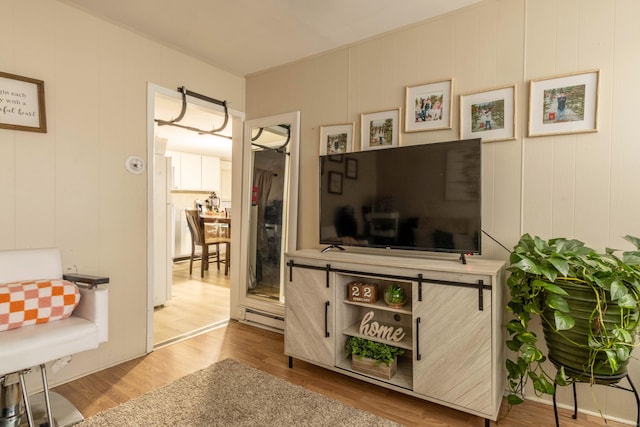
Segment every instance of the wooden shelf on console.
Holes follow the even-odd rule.
[[[344,300],[345,304],[370,308],[378,310],[390,311],[391,312],[411,315],[412,311],[411,304],[407,303],[404,307],[400,308],[394,308],[390,307],[382,300],[378,300],[377,302],[373,303],[353,302],[355,301]]]

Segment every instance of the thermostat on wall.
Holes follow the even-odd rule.
[[[137,156],[131,156],[129,157],[128,157],[125,163],[126,168],[130,173],[137,174],[141,174],[144,170],[144,160],[141,158]]]

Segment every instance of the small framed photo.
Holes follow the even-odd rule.
[[[530,81],[528,137],[577,133],[597,132],[598,95],[600,70],[592,70]]]
[[[347,157],[346,159],[345,174],[346,178],[353,179],[357,179],[358,175],[358,160],[354,158],[351,158]]]
[[[516,115],[515,111],[516,99],[516,86],[512,85],[493,89],[469,93],[460,95],[460,139],[481,138],[483,142],[491,142],[516,139]]]
[[[3,72],[0,72],[0,115],[0,128],[15,130],[27,131],[47,133],[45,101],[44,81]]]
[[[405,132],[414,132],[447,129],[452,129],[452,118],[451,113],[452,103],[453,79],[443,81],[424,83],[411,86],[406,86],[405,95]]]
[[[399,130],[400,108],[391,110],[361,114],[361,146],[362,150],[367,150],[389,148],[399,146],[400,133]]]
[[[353,151],[353,147],[354,123],[350,123],[346,124],[332,125],[320,126],[320,155],[347,153]]]
[[[343,174],[339,172],[330,171],[328,175],[328,192],[334,194],[342,194],[343,190],[342,191],[343,181]]]

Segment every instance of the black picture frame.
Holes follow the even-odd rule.
[[[358,175],[358,160],[354,158],[351,158],[347,157],[346,160],[345,170],[345,174],[346,178],[353,179],[357,179]]]
[[[339,172],[330,171],[328,174],[328,192],[332,194],[342,194],[343,190],[343,174]]]

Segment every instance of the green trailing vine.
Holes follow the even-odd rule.
[[[610,249],[606,249],[605,253],[599,253],[579,241],[560,238],[547,241],[524,234],[511,253],[509,270],[511,274],[507,282],[511,294],[506,310],[514,315],[507,324],[508,338],[506,345],[514,354],[506,360],[509,393],[507,400],[510,406],[522,403],[526,385],[530,380],[537,395],[554,394],[554,380],[559,385],[567,385],[568,378],[562,366],[554,376],[544,370],[544,363],[547,359],[539,347],[537,334],[530,330],[530,321],[537,315],[548,328],[560,333],[565,340],[580,348],[587,349],[589,356],[586,362],[584,375],[593,380],[595,371],[605,370],[614,374],[627,363],[636,344],[636,337],[640,313],[640,239],[628,235],[624,239],[634,244],[637,250],[624,252],[621,259]],[[562,332],[570,330],[576,325],[566,300],[568,284],[578,285],[585,290],[591,290],[595,303],[589,319],[588,342],[577,342]],[[611,324],[611,312],[615,321]]]

